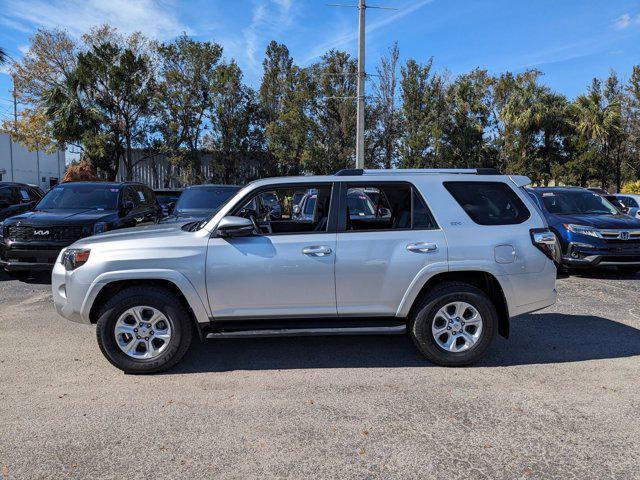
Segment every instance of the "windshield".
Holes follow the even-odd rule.
[[[561,215],[580,214],[619,214],[618,210],[605,199],[600,196],[587,191],[574,191],[570,192],[567,191],[563,192],[543,192],[541,195],[542,202],[549,213]]]
[[[349,192],[347,196],[347,205],[350,215],[375,215],[375,209],[373,203],[369,197],[362,192]]]
[[[178,199],[180,195],[179,193],[162,193],[156,192],[156,198],[158,202],[162,205],[165,205],[172,202],[176,202]]]
[[[57,186],[49,191],[38,204],[36,208],[38,210],[73,209],[94,210],[117,210],[119,189],[111,186],[95,184],[93,185],[78,185],[68,184]]]
[[[179,212],[202,210],[207,211],[217,210],[236,193],[238,189],[230,188],[190,188],[184,191],[180,196],[174,209]]]

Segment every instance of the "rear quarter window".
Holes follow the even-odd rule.
[[[523,223],[530,217],[530,213],[526,206],[518,196],[507,184],[500,182],[444,182],[444,186],[474,222],[481,225],[511,225]]]

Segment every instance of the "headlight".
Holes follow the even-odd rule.
[[[590,236],[598,238],[603,238],[601,234],[597,228],[572,224],[564,224],[564,227],[569,231],[573,233],[581,234]]]
[[[102,233],[108,230],[108,224],[104,222],[99,222],[95,224],[94,223],[93,231],[93,235],[97,234]]]
[[[88,260],[90,253],[90,249],[85,249],[67,248],[63,253],[61,259],[61,263],[65,266],[66,270],[73,270],[85,264]]]

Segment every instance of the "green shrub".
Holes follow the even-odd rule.
[[[624,185],[621,190],[621,193],[634,194],[640,194],[640,180],[634,182],[630,182]]]

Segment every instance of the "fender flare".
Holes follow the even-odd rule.
[[[451,270],[449,265],[444,262],[426,265],[415,277],[407,289],[396,312],[396,316],[404,318],[408,316],[415,301],[425,285],[435,276],[444,273],[464,273],[465,271],[474,272],[480,272],[488,274],[495,278],[502,290],[508,311],[514,306],[509,304],[509,299],[513,298],[512,293],[513,289],[509,281],[508,277],[499,274],[486,266],[480,268],[464,267]]]
[[[181,273],[174,270],[162,269],[134,269],[136,270],[113,271],[104,273],[95,278],[87,291],[80,310],[80,315],[84,322],[90,323],[90,312],[94,302],[103,287],[111,283],[119,281],[144,280],[162,280],[171,282],[179,289],[186,299],[194,314],[198,324],[209,324],[209,315],[203,302],[192,283]]]

